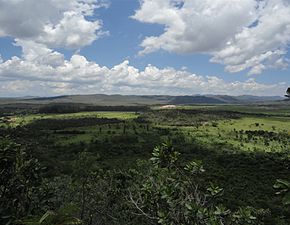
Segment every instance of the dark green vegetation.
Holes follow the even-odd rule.
[[[264,224],[275,225],[290,224],[290,210],[287,199],[290,188],[290,170],[290,106],[285,103],[280,105],[275,103],[266,105],[218,105],[180,106],[170,109],[152,108],[136,106],[101,107],[75,104],[71,105],[63,104],[28,107],[24,105],[2,108],[0,120],[0,170],[1,174],[0,191],[0,224],[159,224],[207,224],[211,225],[232,224]],[[274,183],[281,195],[276,195],[277,190],[273,188]]]

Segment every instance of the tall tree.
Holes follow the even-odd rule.
[[[287,88],[289,89],[287,89],[285,97],[289,98],[290,100],[290,87]]]

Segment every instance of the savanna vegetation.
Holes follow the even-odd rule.
[[[174,225],[179,224],[214,225],[257,224],[280,225],[290,224],[290,106],[286,104],[282,105],[211,105],[179,106],[175,108],[165,109],[156,106],[151,108],[140,106],[109,107],[57,104],[29,109],[21,106],[17,111],[15,107],[2,109],[0,119],[0,225],[46,224],[50,225],[73,224],[93,225],[98,224],[153,224]]]

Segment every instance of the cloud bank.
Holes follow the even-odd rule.
[[[211,62],[219,63],[225,65],[225,70],[232,73],[247,70],[249,74],[260,74],[264,70],[270,68],[278,68],[282,69],[288,66],[289,60],[285,56],[290,43],[290,0],[193,0],[142,0],[140,9],[136,11],[132,18],[144,23],[160,24],[164,26],[164,32],[158,36],[151,36],[147,37],[142,41],[141,46],[143,49],[140,54],[146,54],[160,50],[177,53],[205,53],[212,56]]]
[[[269,85],[258,83],[252,78],[244,82],[227,82],[215,76],[203,76],[191,73],[184,70],[178,70],[171,68],[161,68],[151,65],[146,66],[144,70],[141,71],[130,65],[129,61],[127,60],[111,68],[99,65],[94,62],[88,61],[84,56],[78,55],[73,55],[70,60],[65,60],[60,53],[42,50],[44,55],[40,55],[32,60],[28,57],[21,58],[15,57],[0,64],[0,95],[5,95],[5,93],[12,93],[17,96],[25,94],[34,95],[48,95],[71,94],[85,94],[102,93],[113,94],[117,93],[126,94],[153,94],[176,95],[211,94],[224,94],[241,95],[245,93],[255,95],[281,95],[281,91],[286,88],[286,83],[280,83]]]

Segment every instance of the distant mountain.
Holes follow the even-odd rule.
[[[183,104],[205,104],[203,103],[212,104],[222,104],[226,102],[217,98],[204,96],[175,96],[172,101],[169,102],[169,104],[174,104],[178,105]]]
[[[43,101],[48,100],[62,99],[68,96],[64,95],[63,96],[59,96],[49,97],[35,97],[27,98],[26,96],[26,99],[30,99],[38,101],[40,101],[45,100]]]
[[[93,95],[70,95],[47,97],[34,97],[12,98],[0,98],[0,104],[11,104],[16,103],[37,104],[60,103],[80,103],[85,104],[114,106],[127,105],[158,105],[171,104],[175,105],[198,104],[246,104],[268,102],[272,102],[282,100],[285,98],[278,96],[257,96],[245,95],[239,96],[217,95],[207,95],[179,96],[157,95],[115,95],[95,94]]]
[[[253,101],[257,102],[262,101],[272,101],[283,100],[284,98],[280,96],[255,96],[247,95],[243,95],[241,96],[237,96],[236,98],[241,101]]]

